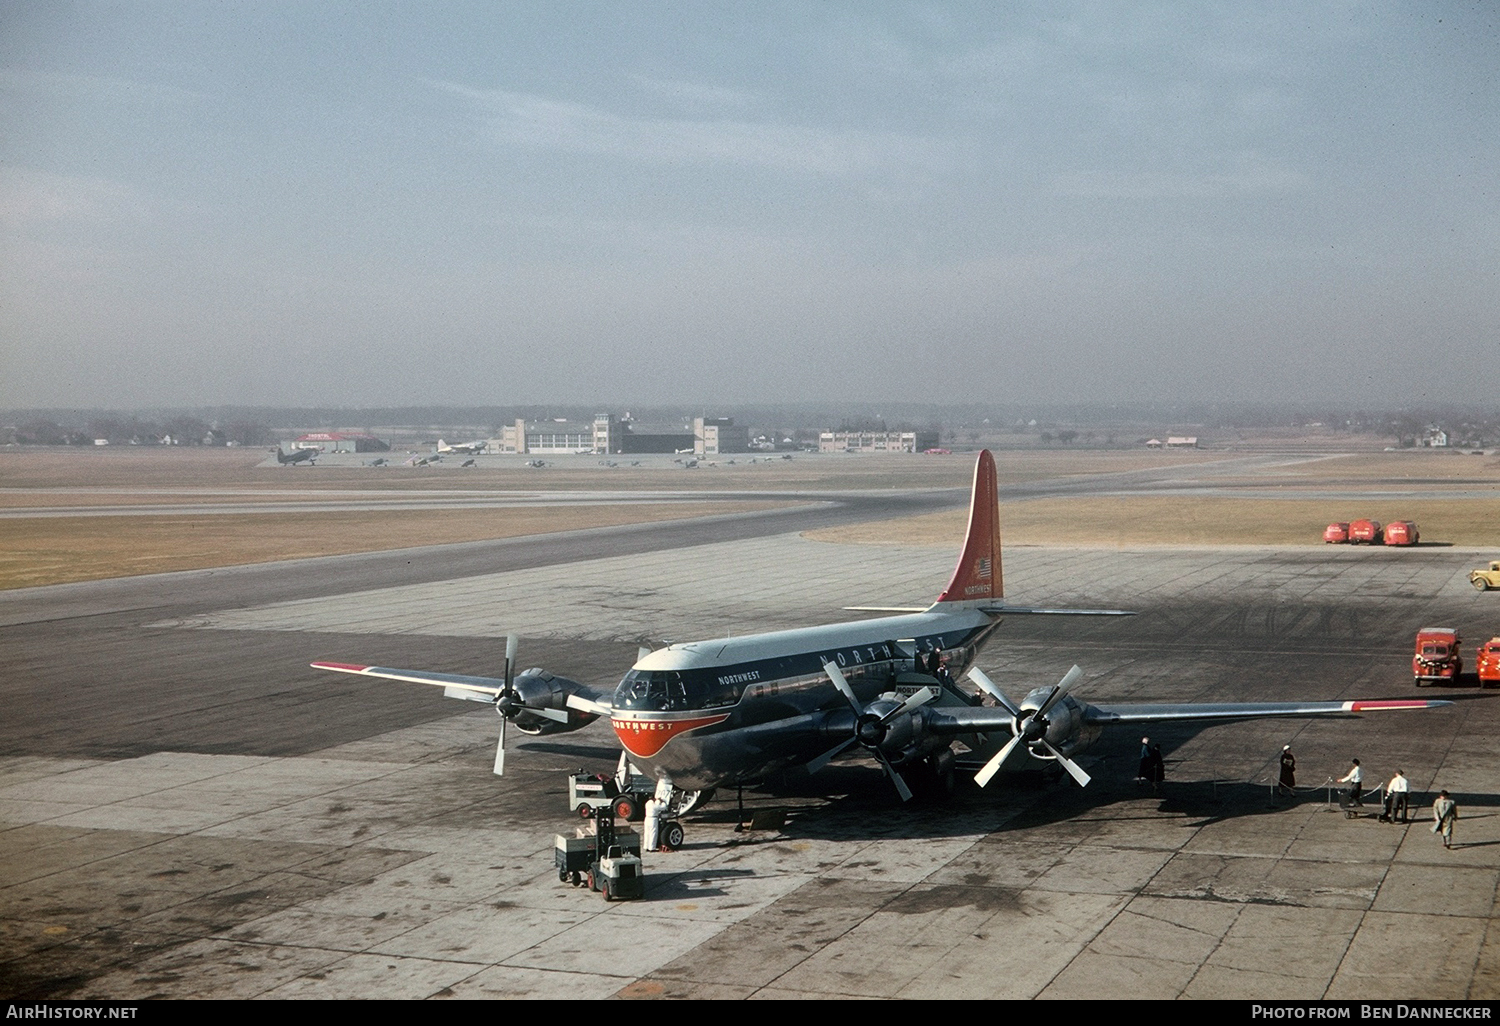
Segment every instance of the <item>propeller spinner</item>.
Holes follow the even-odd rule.
[[[1092,778],[1073,761],[1065,756],[1045,739],[1048,726],[1047,714],[1082,677],[1082,669],[1075,664],[1046,696],[1036,710],[1024,710],[1018,707],[977,667],[970,668],[968,676],[1013,716],[1012,727],[1013,738],[982,767],[975,777],[976,783],[982,787],[986,785],[1018,745],[1024,744],[1034,757],[1055,759],[1080,786],[1086,786]],[[1047,754],[1039,754],[1038,749]]]

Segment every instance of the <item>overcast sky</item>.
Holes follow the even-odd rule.
[[[1370,404],[1496,399],[1500,346],[1500,25],[1494,3],[1074,4],[395,2],[0,2],[0,406],[593,402],[684,403],[850,398],[923,400],[1318,399]]]

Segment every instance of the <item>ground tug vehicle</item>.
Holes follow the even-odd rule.
[[[1469,576],[1470,583],[1479,591],[1483,591],[1500,588],[1500,561],[1491,561],[1487,569],[1477,569],[1471,572]]]
[[[1384,544],[1388,546],[1416,546],[1419,542],[1420,536],[1416,523],[1411,521],[1396,521],[1386,525],[1384,531]]]
[[[1500,635],[1480,645],[1475,655],[1475,672],[1481,687],[1500,686]]]
[[[1424,627],[1416,634],[1415,649],[1412,663],[1414,682],[1419,687],[1442,681],[1456,683],[1462,674],[1461,639],[1457,630],[1449,628]]]

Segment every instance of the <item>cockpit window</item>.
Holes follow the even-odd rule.
[[[702,704],[701,688],[691,685],[684,675],[676,671],[647,671],[631,670],[622,680],[616,691],[614,704],[620,708],[653,711],[666,711],[692,708]]]

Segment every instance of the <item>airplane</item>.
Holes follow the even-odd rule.
[[[388,465],[388,459],[384,458],[377,458],[367,462],[363,465],[371,467],[383,467]]]
[[[310,465],[315,465],[315,460],[322,452],[316,448],[303,448],[295,449],[290,453],[285,453],[279,444],[274,451],[279,464],[284,465],[294,465],[299,463],[306,462]]]
[[[527,466],[532,468],[539,469],[550,465],[544,461],[539,459],[537,459],[526,461]]]
[[[468,468],[475,467],[477,463],[476,459],[471,458],[460,464],[461,468]]]
[[[406,464],[413,467],[420,467],[432,465],[442,461],[441,455],[429,455],[413,454],[407,459]]]
[[[998,772],[1054,764],[1083,786],[1091,777],[1075,760],[1111,725],[1282,717],[1346,716],[1378,711],[1429,709],[1453,704],[1434,700],[1405,700],[1093,705],[1069,693],[1084,675],[1076,665],[1056,684],[1034,688],[1017,703],[999,689],[973,662],[1007,615],[1131,615],[1127,610],[1043,608],[1009,604],[1004,597],[996,472],[992,454],[982,450],[976,464],[967,533],[950,582],[929,607],[862,620],[644,649],[612,694],[537,668],[515,673],[516,637],[507,636],[502,677],[496,678],[323,661],[310,664],[317,669],[442,687],[447,697],[487,702],[502,716],[493,772],[503,775],[506,723],[532,736],[572,732],[606,716],[623,747],[622,766],[671,785],[675,813],[680,814],[706,802],[716,788],[758,783],[792,769],[814,774],[856,745],[880,764],[904,802],[914,795],[907,778],[920,774],[919,785],[937,795],[954,787],[958,757],[952,746],[961,740],[976,783],[984,787]],[[966,673],[981,693],[965,692],[953,678]],[[930,653],[940,649],[948,666],[930,667]]]
[[[474,455],[484,452],[488,446],[488,442],[483,440],[477,440],[473,442],[449,445],[440,437],[436,446],[435,452],[446,455]]]

